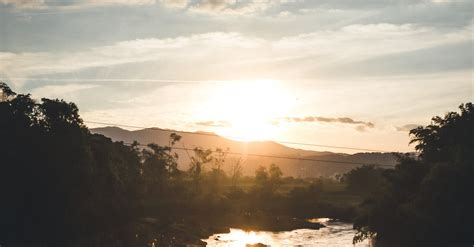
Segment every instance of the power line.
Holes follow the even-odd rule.
[[[128,125],[111,123],[94,121],[83,121],[86,123],[97,124],[111,126],[116,126],[128,128],[141,129],[148,129],[165,132],[176,133],[207,136],[220,137],[235,139],[241,139],[243,138],[235,137],[231,136],[219,135],[213,133],[197,132],[183,131],[163,129],[154,127],[148,127],[132,125]],[[327,145],[307,143],[297,142],[274,140],[274,142],[285,144],[299,145],[306,146],[320,147],[340,149],[355,150],[360,151],[381,152],[390,153],[391,151],[372,149],[360,148],[343,146],[339,146]]]
[[[220,151],[228,154],[233,155],[246,156],[250,156],[266,158],[272,158],[283,159],[294,160],[305,161],[322,162],[338,164],[345,165],[351,164],[352,165],[371,165],[381,167],[387,167],[392,168],[395,166],[375,163],[354,162],[348,161],[325,160],[323,159],[299,158],[295,157],[282,156],[270,155],[259,154],[249,153],[233,152],[227,151]],[[195,149],[189,148],[174,147],[170,147],[168,148],[179,150],[191,151],[195,151]],[[140,144],[136,144],[139,146],[145,147],[149,147],[146,145]],[[213,153],[219,152],[219,151],[213,150],[208,150]],[[129,145],[135,145],[132,143],[128,143],[124,142],[124,144]]]
[[[338,164],[366,165],[372,165],[382,167],[388,167],[393,168],[393,165],[387,165],[375,163],[356,162],[346,161],[327,160],[321,159],[304,158],[296,157],[283,156],[248,153],[235,152],[227,151],[225,153],[233,155],[246,156],[250,156],[266,158],[270,158],[283,159],[305,161],[322,162]],[[177,133],[182,133],[200,135],[208,136],[221,137],[221,136],[211,133],[194,132],[180,131],[167,130],[154,127],[153,128],[146,128],[148,129]],[[146,127],[142,127],[129,125],[122,125],[109,123],[89,121],[85,121],[83,122],[99,124],[112,125],[124,127],[145,129]],[[188,151],[194,151],[195,149],[190,148],[186,148],[183,142],[183,147],[169,147],[172,149],[178,150],[182,150],[186,151],[187,155],[189,156]],[[148,147],[147,145],[139,144],[137,146]],[[213,150],[209,150],[214,153],[218,151]],[[134,145],[131,143],[125,143],[123,144]]]

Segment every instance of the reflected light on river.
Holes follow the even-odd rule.
[[[245,231],[238,229],[230,229],[230,233],[228,234],[223,235],[218,239],[222,242],[226,242],[228,244],[225,246],[234,247],[238,247],[245,246],[248,244],[255,244],[265,242],[265,236],[260,234],[253,231]]]
[[[310,222],[318,222],[327,226],[318,230],[310,229],[299,229],[291,231],[274,232],[262,231],[246,231],[239,229],[235,229],[231,228],[229,233],[217,233],[203,240],[210,247],[244,247],[247,245],[262,244],[270,246],[300,246],[323,247],[331,246],[338,247],[366,247],[370,246],[370,242],[366,240],[353,246],[352,239],[354,236],[355,232],[352,227],[352,224],[348,223],[333,221],[327,218],[311,219]]]

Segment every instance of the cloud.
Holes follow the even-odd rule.
[[[185,0],[49,0],[0,0],[0,4],[11,6],[18,9],[35,9],[58,8],[60,9],[90,7],[99,6],[122,5],[134,6],[147,5],[153,5],[160,2],[163,6],[170,8],[187,9],[192,12],[211,14],[244,14],[262,11],[275,4],[279,3],[279,0],[199,0],[195,1]]]
[[[205,121],[201,122],[195,122],[196,125],[208,127],[229,127],[232,125],[229,122],[225,121]]]
[[[346,76],[370,74],[375,75],[380,75],[419,74],[423,74],[435,73],[441,71],[453,71],[468,70],[473,68],[473,53],[469,52],[473,48],[474,41],[466,41],[457,43],[437,46],[413,51],[402,52],[394,54],[382,55],[362,61],[345,65],[341,65],[334,73],[338,73],[343,70]]]
[[[32,96],[36,98],[44,98],[42,97],[51,98],[64,97],[65,94],[69,94],[74,93],[78,91],[95,88],[99,87],[101,85],[87,84],[66,84],[64,85],[48,85],[36,88],[35,89],[31,91]]]
[[[365,132],[367,130],[367,126],[363,125],[358,125],[360,126],[356,126],[355,129],[360,132]]]
[[[194,79],[201,75],[213,80],[220,77],[243,75],[254,77],[263,77],[292,78],[312,75],[306,73],[322,74],[335,71],[342,66],[346,66],[386,55],[419,50],[471,40],[472,25],[460,30],[449,32],[439,32],[431,28],[409,24],[397,25],[384,23],[363,25],[349,25],[339,29],[321,31],[285,37],[276,40],[259,38],[239,33],[228,33],[222,32],[198,34],[160,39],[156,38],[129,40],[72,52],[0,52],[0,77],[5,79],[17,77],[31,77],[41,75],[68,73],[95,68],[111,68],[116,66],[136,64],[138,66],[129,66],[124,70],[136,69],[148,74],[153,71],[161,72],[169,68],[176,75],[176,69],[183,71],[180,76]],[[457,57],[453,57],[449,62],[454,65],[463,65],[454,61]],[[232,68],[233,73],[229,73],[228,68]],[[370,49],[366,48],[370,43]]]
[[[355,124],[361,124],[371,128],[375,127],[374,126],[374,124],[370,122],[361,121],[352,119],[353,118],[345,117],[332,118],[330,117],[310,116],[309,116],[301,118],[297,117],[290,118],[286,118],[287,121],[294,122],[321,122],[334,123]]]
[[[190,8],[192,9],[199,10],[207,12],[208,11],[214,12],[215,11],[221,11],[227,8],[236,4],[236,0],[202,0],[197,2]]]
[[[312,116],[309,116],[305,117],[287,117],[285,120],[289,122],[294,122],[298,123],[303,122],[312,122],[333,123],[337,123],[344,124],[357,125],[355,130],[361,131],[365,131],[367,127],[368,128],[374,128],[375,124],[371,122],[362,121],[353,119],[348,117],[340,117],[334,118],[330,117]]]
[[[71,9],[75,9],[87,7],[107,6],[114,5],[126,5],[130,6],[137,5],[149,5],[156,4],[157,0],[0,0],[0,4],[13,7],[17,9],[24,10],[31,10],[54,9],[64,10]],[[188,0],[159,0],[166,6],[171,7],[182,6],[186,4]]]
[[[196,2],[189,7],[189,11],[193,12],[209,14],[247,14],[264,11],[272,6],[280,3],[280,1],[274,0],[201,0]]]
[[[264,11],[270,7],[287,1],[283,0],[198,0],[194,1],[188,0],[48,0],[0,0],[0,4],[11,6],[18,9],[45,9],[50,8],[65,9],[101,6],[122,5],[130,6],[153,5],[159,3],[168,8],[186,9],[190,12],[208,14],[246,14]]]
[[[83,1],[78,1],[77,5],[82,6],[92,6],[97,5],[95,6],[114,5],[148,5],[155,4],[157,0],[81,0]]]
[[[187,0],[161,0],[159,1],[167,7],[174,8],[186,8],[189,3],[189,1]]]
[[[0,4],[6,5],[8,6],[12,6],[19,9],[39,9],[44,8],[46,7],[45,0],[0,0]]]
[[[395,0],[360,0],[356,1],[352,0],[313,0],[301,1],[295,0],[297,1],[280,1],[286,8],[293,10],[297,10],[310,11],[320,9],[345,10],[349,9],[368,10],[385,10],[394,7],[398,9],[405,7],[411,9],[418,6],[430,6],[455,4],[464,3],[469,3],[469,0]]]
[[[287,11],[282,11],[277,15],[280,17],[284,17],[285,18],[290,16],[291,14],[291,12]]]
[[[420,126],[422,125],[416,124],[405,124],[407,125],[399,126],[395,126],[396,131],[407,132]]]
[[[266,17],[278,19],[286,19],[290,16],[304,16],[304,23],[297,24],[303,27],[308,23],[318,22],[322,20],[327,21],[329,25],[335,25],[352,23],[356,21],[362,23],[374,22],[407,23],[437,23],[444,27],[454,22],[460,22],[465,23],[472,19],[472,5],[470,0],[382,0],[378,1],[370,0],[360,0],[356,1],[346,0],[0,0],[0,5],[10,6],[19,10],[41,10],[45,9],[62,11],[88,8],[114,6],[149,6],[156,5],[164,8],[182,10],[191,16],[195,13],[214,16],[221,15],[240,15]]]
[[[193,61],[193,57],[212,59],[212,54],[220,50],[222,55],[222,59],[224,59],[224,52],[229,50],[254,49],[258,46],[259,40],[257,39],[246,37],[236,33],[206,33],[184,37],[180,37],[169,39],[141,39],[119,42],[109,46],[96,47],[82,51],[67,53],[51,53],[47,52],[25,53],[0,52],[0,59],[2,59],[0,66],[0,74],[3,77],[26,77],[38,75],[65,73],[77,71],[85,69],[112,66],[133,63],[140,63],[152,61],[180,60],[185,59],[189,61]]]

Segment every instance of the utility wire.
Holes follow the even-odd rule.
[[[141,129],[148,129],[165,132],[176,133],[207,136],[219,137],[223,137],[227,138],[236,139],[238,140],[243,138],[235,137],[231,136],[219,135],[212,133],[199,132],[181,131],[164,129],[153,127],[147,127],[131,125],[118,124],[112,123],[93,121],[83,121],[86,123],[96,124],[110,126],[115,126],[128,128]],[[354,147],[340,146],[327,145],[307,143],[297,142],[274,140],[274,142],[285,144],[299,145],[306,146],[320,147],[340,149],[354,150],[361,151],[380,152],[391,153],[391,151],[382,150],[374,149],[358,148]]]
[[[327,160],[321,159],[304,158],[283,156],[269,155],[249,153],[234,152],[226,151],[220,151],[226,153],[231,155],[248,156],[260,157],[265,158],[270,158],[283,159],[294,160],[305,161],[322,162],[331,163],[343,165],[371,165],[381,167],[387,167],[392,168],[395,166],[375,163],[356,162],[346,161]],[[169,147],[169,148],[177,150],[185,150],[186,152],[190,151],[194,151],[196,150],[191,148],[173,147]],[[149,147],[147,146],[149,145],[128,143],[124,142],[125,145],[136,145],[144,147]],[[220,152],[215,150],[214,150],[208,150],[213,153]]]

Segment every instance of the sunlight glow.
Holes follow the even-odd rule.
[[[244,247],[249,244],[265,243],[265,239],[264,236],[257,233],[253,231],[245,231],[238,229],[230,229],[230,233],[228,234],[223,234],[220,240],[227,243],[229,247]]]
[[[239,81],[224,83],[216,87],[206,105],[206,112],[205,116],[209,119],[227,122],[229,126],[215,130],[218,134],[226,136],[235,137],[240,140],[246,141],[259,140],[266,140],[276,138],[280,127],[274,122],[281,118],[287,116],[293,104],[293,99],[288,91],[283,88],[282,83],[272,80],[256,80],[254,81]]]

